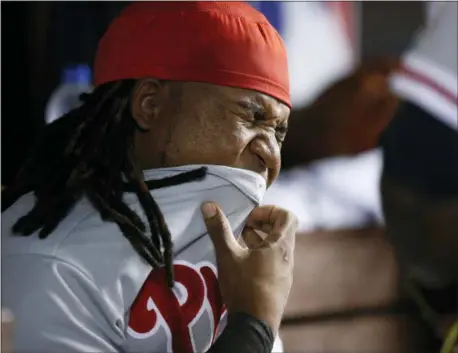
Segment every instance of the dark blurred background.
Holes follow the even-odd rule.
[[[8,184],[22,163],[36,135],[44,125],[44,111],[46,103],[54,88],[58,85],[62,69],[69,64],[92,63],[98,40],[113,17],[124,7],[127,2],[11,2],[1,1],[2,34],[2,128],[2,185]],[[424,8],[421,2],[371,2],[360,2],[360,31],[359,50],[362,57],[388,53],[399,54],[406,46],[414,31],[422,21]]]

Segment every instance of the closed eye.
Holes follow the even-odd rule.
[[[281,143],[285,140],[287,132],[288,132],[288,126],[284,125],[280,125],[282,126],[277,126],[275,129],[276,134],[276,138],[279,143]]]
[[[257,111],[255,111],[252,113],[255,120],[258,121],[264,121],[268,120],[268,118],[264,112],[260,109]]]
[[[286,135],[288,131],[288,126],[286,125],[279,125],[281,126],[277,126],[275,129],[276,132],[282,134]]]
[[[254,123],[258,122],[262,122],[262,123],[270,121],[274,122],[277,119],[269,118],[262,106],[256,103],[252,102],[240,101],[242,102],[238,102],[239,106],[244,108],[246,111],[250,112],[249,116],[250,115]],[[288,129],[288,124],[281,124],[275,127],[275,132],[277,141],[281,143],[285,139]]]
[[[286,124],[282,124],[275,127],[275,129],[276,137],[277,141],[281,142],[285,139],[288,129],[288,125]],[[264,122],[270,120],[265,114],[258,112],[254,112],[253,117],[255,122]]]

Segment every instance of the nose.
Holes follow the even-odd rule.
[[[271,185],[278,175],[281,165],[281,160],[280,149],[276,139],[267,135],[262,135],[252,140],[250,147],[250,151],[259,158],[260,161],[267,170],[268,171],[267,184]]]

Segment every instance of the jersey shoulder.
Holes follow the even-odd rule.
[[[401,72],[393,76],[392,87],[400,97],[420,107],[442,123],[458,131],[458,115],[457,111],[458,93],[457,70],[458,41],[457,14],[458,6],[456,2],[444,2],[437,9],[425,27],[419,31],[411,46],[404,55],[402,60],[403,68]]]

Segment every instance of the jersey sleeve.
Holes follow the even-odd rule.
[[[458,96],[457,67],[458,43],[457,13],[458,9],[458,2],[443,2],[433,14],[425,27],[419,31],[409,50],[404,54],[402,61],[403,69],[392,78],[392,86],[395,92],[403,99],[417,106],[445,125],[458,131],[458,112],[457,108]]]
[[[123,338],[123,329],[122,316],[111,307],[101,291],[95,286],[91,279],[74,266],[54,258],[36,255],[18,255],[3,260],[4,269],[2,276],[2,305],[11,310],[15,318],[13,338],[14,351],[21,352],[118,352]]]

